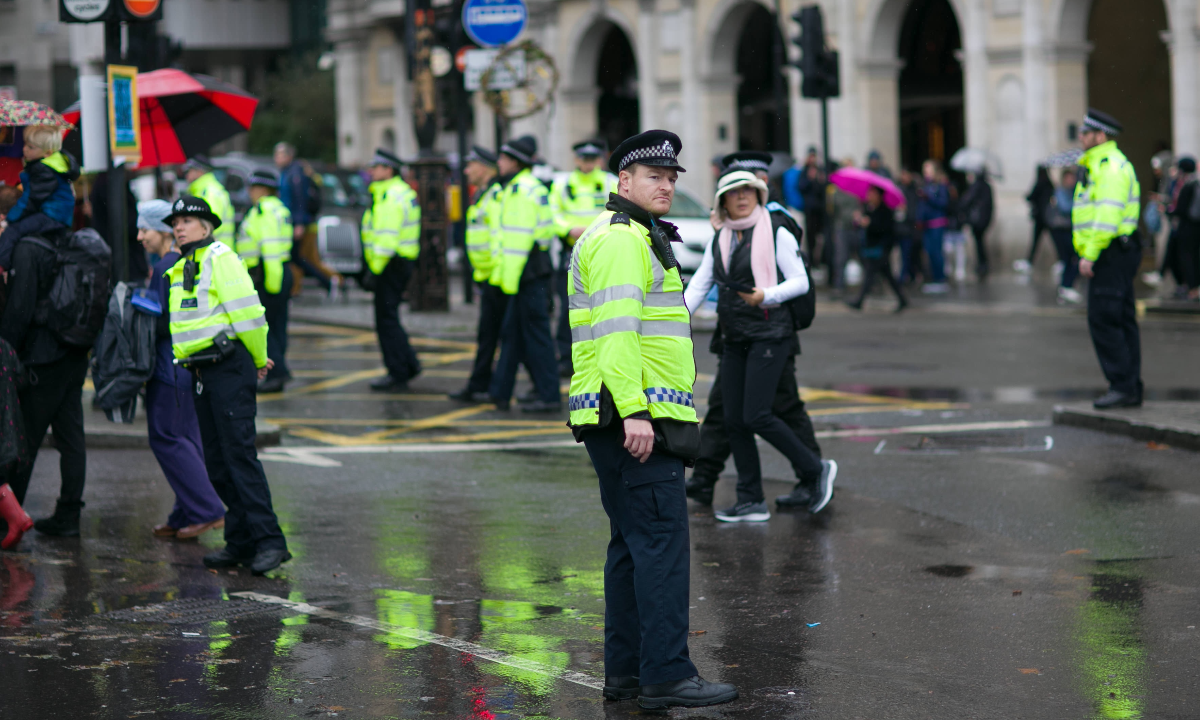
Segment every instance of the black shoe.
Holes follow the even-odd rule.
[[[837,476],[838,468],[836,461],[832,460],[821,460],[822,472],[809,506],[809,511],[815,514],[824,509],[832,499],[834,482]]]
[[[759,502],[744,502],[723,510],[718,510],[714,512],[715,519],[722,522],[767,522],[770,518],[769,510],[765,501]]]
[[[1097,399],[1093,403],[1093,408],[1098,409],[1124,408],[1127,407],[1140,407],[1143,403],[1141,395],[1130,395],[1114,390],[1109,390],[1106,394]]]
[[[262,394],[283,392],[286,380],[281,377],[270,379],[266,379],[259,383],[257,387],[257,392]]]
[[[203,563],[206,567],[215,569],[222,568],[231,568],[250,564],[254,558],[253,556],[240,556],[235,554],[226,547],[213,553],[203,556]]]
[[[408,392],[408,387],[407,382],[397,380],[389,375],[386,375],[373,381],[369,385],[371,390],[381,392]]]
[[[271,548],[258,551],[253,558],[250,566],[254,575],[262,575],[278,567],[283,563],[293,558],[290,552],[282,548]]]
[[[685,482],[685,495],[703,505],[711,506],[713,501],[715,480],[711,481],[706,478],[693,476]]]
[[[792,491],[787,495],[778,496],[775,500],[778,509],[793,508],[807,508],[811,502],[814,490],[813,485],[808,485],[803,482],[797,482]]]
[[[905,298],[901,298],[898,303],[897,307],[895,308],[894,313],[901,313],[907,308],[909,304]]]
[[[629,700],[638,697],[640,690],[640,679],[636,676],[606,676],[603,691],[603,695],[606,700],[615,701]]]
[[[644,709],[665,709],[671,707],[703,707],[728,702],[738,698],[738,691],[734,685],[726,683],[712,683],[698,676],[672,682],[643,686],[638,697],[638,705]]]
[[[520,410],[525,413],[542,413],[557,412],[561,411],[562,406],[561,402],[552,402],[536,400],[531,402],[522,404]]]
[[[448,397],[453,400],[463,402],[471,402],[478,403],[487,402],[489,399],[487,392],[471,391],[465,388],[455,393],[449,393]]]
[[[510,408],[510,400],[500,400],[489,395],[488,400],[495,405],[496,410],[507,412]]]
[[[61,505],[56,506],[55,512],[52,516],[35,521],[34,528],[41,534],[60,537],[80,537],[79,521],[82,503],[77,507],[65,507]]]
[[[848,308],[858,311],[862,311],[862,301],[847,301],[846,304]]]

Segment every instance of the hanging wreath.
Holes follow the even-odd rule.
[[[485,101],[498,116],[511,120],[523,118],[538,113],[553,103],[559,80],[559,73],[552,57],[531,39],[520,43],[503,47],[480,78],[480,88],[483,92]],[[524,73],[516,87],[509,89],[491,89],[492,80],[500,73],[509,76],[519,75],[521,70],[519,58],[524,62]]]

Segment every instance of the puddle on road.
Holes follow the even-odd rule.
[[[1087,600],[1078,611],[1075,632],[1077,681],[1084,696],[1093,707],[1093,718],[1100,720],[1135,720],[1143,717],[1145,702],[1146,649],[1142,637],[1143,582],[1130,564],[1112,564],[1091,575],[1091,586]]]

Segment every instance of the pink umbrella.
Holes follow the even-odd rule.
[[[905,203],[905,197],[902,191],[890,180],[868,170],[850,167],[837,170],[830,175],[830,181],[837,187],[844,191],[861,199],[866,199],[870,186],[878,187],[883,191],[885,204],[890,208],[895,208]]]

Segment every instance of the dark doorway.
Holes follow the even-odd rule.
[[[917,171],[924,160],[933,159],[945,163],[965,142],[963,83],[962,69],[955,54],[961,47],[960,30],[953,10],[948,0],[913,0],[906,11],[900,35],[899,55],[904,64],[899,79],[901,161],[904,167]]]
[[[1088,30],[1088,41],[1093,47],[1088,64],[1088,105],[1114,115],[1126,128],[1117,140],[1119,147],[1136,168],[1143,195],[1155,189],[1149,161],[1155,152],[1172,147],[1172,99],[1169,55],[1161,36],[1168,28],[1164,1],[1160,0],[1130,3],[1125,0],[1094,0]]]
[[[744,22],[738,45],[735,70],[740,79],[737,93],[738,113],[738,146],[740,150],[790,152],[789,109],[781,68],[775,61],[775,43],[782,45],[782,38],[773,15],[761,5],[754,3]],[[777,102],[777,90],[781,101]]]
[[[597,102],[597,125],[600,136],[606,140],[610,148],[616,147],[623,140],[637,134],[639,130],[638,78],[636,60],[627,36],[619,27],[612,25],[608,30],[602,44],[598,59],[596,81],[601,93]]]

